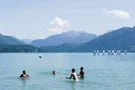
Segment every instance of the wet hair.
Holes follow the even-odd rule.
[[[75,69],[72,69],[72,72],[75,72]]]
[[[26,74],[25,70],[23,70],[23,74]]]
[[[57,71],[53,70],[53,74],[56,74],[56,72]]]
[[[82,70],[83,70],[83,67],[79,68]]]

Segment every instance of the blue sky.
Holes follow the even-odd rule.
[[[21,38],[28,39],[26,38],[32,39],[45,38],[51,35],[59,33],[66,31],[74,30],[77,31],[84,31],[89,33],[93,33],[99,35],[104,33],[110,30],[114,30],[123,27],[131,27],[135,26],[135,1],[133,0],[0,0],[0,33],[7,35],[15,36],[18,38],[23,39]]]

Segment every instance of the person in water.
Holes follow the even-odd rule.
[[[23,73],[19,76],[23,78],[28,78],[29,77],[28,73],[27,75],[25,70],[23,70]]]
[[[78,80],[77,75],[75,72],[75,69],[72,69],[72,72],[70,77],[66,77],[66,79],[72,79],[76,81]]]
[[[52,74],[56,75],[56,71],[54,69],[52,73]]]
[[[80,73],[77,75],[81,77],[79,78],[84,78],[84,74],[83,67],[80,68]]]

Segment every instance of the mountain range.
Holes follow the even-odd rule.
[[[65,32],[63,33],[50,36],[44,39],[41,39],[35,40],[30,44],[37,47],[46,46],[56,46],[67,43],[70,44],[80,44],[85,43],[95,38],[96,37],[98,37],[94,34],[90,34],[82,31],[68,31],[70,32]]]
[[[25,44],[24,42],[17,38],[16,37],[4,35],[0,34],[0,52],[33,52],[38,51],[38,48],[30,45]]]
[[[0,34],[0,44],[4,44],[13,45],[21,45],[26,44],[24,43],[15,37],[11,36],[8,36]]]
[[[93,52],[95,50],[101,50],[99,51],[106,50],[122,50],[135,51],[135,27],[132,28],[128,27],[125,27],[115,30],[112,31],[104,34],[95,38],[88,42],[83,44],[78,45],[78,44],[76,45],[66,44],[50,47],[45,47],[45,46],[40,48],[41,50],[45,50],[49,52],[49,51],[52,52]]]
[[[82,47],[79,48],[79,51],[84,51],[84,52],[88,51],[99,50],[134,50],[135,48],[135,27],[132,28],[128,27],[124,27],[119,29],[114,31],[113,31],[109,33],[104,34],[94,39],[89,42],[85,43]]]
[[[107,50],[122,50],[135,51],[135,27],[122,27],[122,28],[108,32],[102,35],[98,36],[97,36],[93,34],[89,34],[85,32],[79,32],[73,31],[61,33],[62,34],[53,35],[44,39],[36,40],[35,40],[30,44],[28,45],[23,41],[12,36],[8,36],[0,34],[0,52],[5,51],[5,52],[12,51],[10,52],[15,51],[19,52],[22,51],[29,51],[33,52],[37,51],[42,52],[92,52],[95,50],[100,50],[98,51]]]

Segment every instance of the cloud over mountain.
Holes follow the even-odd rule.
[[[55,17],[50,23],[50,24],[52,27],[48,29],[49,32],[60,33],[65,31],[70,28],[70,23],[69,25],[68,21],[58,17]]]

